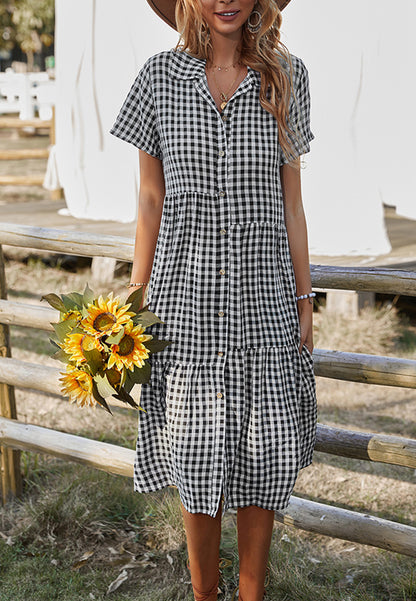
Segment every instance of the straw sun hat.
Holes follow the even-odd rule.
[[[175,10],[176,0],[147,0],[149,4],[156,14],[161,18],[169,25],[176,30],[177,29],[175,19]],[[276,0],[278,6],[280,10],[283,10],[290,0]]]

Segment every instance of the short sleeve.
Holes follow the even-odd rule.
[[[310,128],[310,110],[311,106],[308,70],[300,58],[291,55],[293,66],[293,84],[295,95],[292,94],[289,109],[289,125],[295,135],[290,134],[289,138],[292,144],[294,153],[296,157],[306,153],[310,151],[310,147],[309,142],[315,138]],[[290,161],[281,153],[280,165],[285,164]]]
[[[116,120],[111,128],[109,132],[123,140],[132,144],[138,148],[155,157],[161,159],[162,155],[160,144],[160,139],[157,127],[156,113],[147,63],[146,62],[139,72],[124,101]]]

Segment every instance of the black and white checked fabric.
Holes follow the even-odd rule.
[[[299,470],[311,463],[316,431],[316,398],[313,360],[306,346],[299,355],[300,330],[295,298],[295,283],[286,230],[279,168],[285,161],[279,144],[277,122],[259,103],[260,73],[250,68],[221,115],[208,88],[203,60],[173,49],[152,55],[140,70],[109,132],[162,160],[165,179],[164,205],[148,291],[149,306],[165,323],[152,326],[149,331],[160,338],[174,341],[164,352],[151,357],[152,370],[151,383],[142,386],[141,403],[148,413],[140,413],[134,484],[138,492],[152,491],[174,484],[187,511],[215,515],[223,493],[223,509],[254,504],[269,509],[286,508]],[[310,129],[310,102],[308,72],[301,58],[291,55],[294,72],[295,95],[290,102],[290,120],[297,133],[295,144],[298,155],[308,152],[314,135]]]

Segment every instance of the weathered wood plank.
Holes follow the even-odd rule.
[[[35,176],[37,175],[29,176],[14,176],[0,175],[0,185],[21,186],[19,185],[26,186],[41,186],[44,180],[44,176]]]
[[[17,325],[50,331],[54,331],[51,323],[59,321],[59,312],[47,306],[41,307],[33,305],[5,300],[0,300],[0,323],[11,325]]]
[[[311,273],[312,283],[314,287],[326,289],[358,290],[394,294],[398,294],[416,296],[416,272],[385,268],[357,267],[348,267],[321,265],[312,264],[311,267]]]
[[[340,456],[404,466],[411,468],[416,469],[416,440],[396,436],[386,435],[375,433],[361,432],[342,429],[319,424],[317,430],[317,438],[315,446],[315,450]]]
[[[365,383],[412,388],[416,388],[416,361],[392,357],[387,357],[357,353],[351,353],[322,349],[313,349],[315,375],[324,377]]]
[[[46,453],[61,458],[77,462],[118,475],[133,477],[134,451],[129,449],[106,443],[100,442],[38,426],[24,424],[17,421],[0,418],[0,440],[2,444],[18,449]]]
[[[358,513],[353,511],[300,498],[293,495],[286,510],[282,512],[276,510],[275,515],[276,520],[286,525],[293,526],[310,532],[372,546],[396,552],[416,558],[416,528],[380,518],[371,515]]]
[[[36,118],[24,120],[14,117],[6,117],[2,116],[0,120],[0,129],[11,128],[23,128],[28,127],[45,128],[49,128],[53,125],[51,120],[43,120],[39,118]]]
[[[134,239],[116,236],[78,232],[48,228],[41,228],[14,224],[0,223],[0,244],[46,250],[54,252],[82,256],[99,256],[112,257],[125,261],[132,261],[134,250]]]
[[[4,150],[0,150],[0,160],[12,160],[35,159],[44,159],[49,157],[49,150],[46,148],[34,148],[32,149],[20,149]]]

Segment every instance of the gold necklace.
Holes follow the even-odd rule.
[[[227,72],[231,67],[235,67],[238,63],[240,61],[237,61],[237,62],[231,65],[225,66],[221,66],[223,67],[213,64],[212,66],[213,70],[215,68],[220,71],[223,70]]]
[[[216,86],[219,93],[222,101],[220,105],[221,112],[222,111],[223,111],[227,104],[229,100],[229,95],[235,84],[238,78],[240,70],[237,71],[237,74],[235,78],[230,87],[226,93],[221,91],[218,84],[217,79],[216,80],[214,69],[213,71],[213,75]],[[235,64],[237,64],[241,65],[240,61],[239,61]]]

